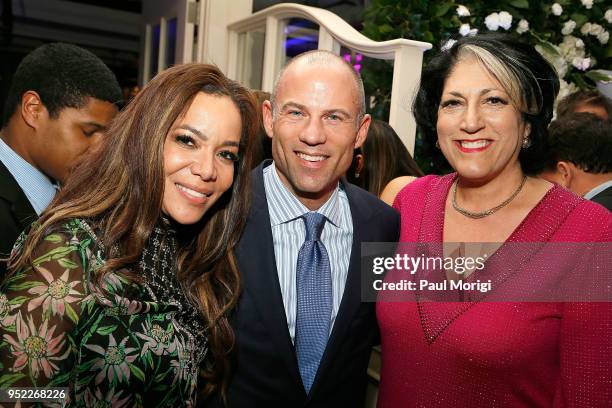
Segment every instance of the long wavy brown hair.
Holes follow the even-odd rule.
[[[170,68],[156,76],[113,121],[103,141],[97,148],[90,151],[73,170],[69,179],[27,237],[21,252],[13,255],[9,262],[11,272],[31,265],[33,252],[49,230],[64,220],[74,218],[94,220],[101,242],[106,244],[106,262],[95,274],[95,283],[99,288],[104,273],[129,269],[128,276],[136,281],[140,279],[137,262],[154,227],[161,217],[164,186],[163,153],[164,142],[175,120],[185,113],[197,92],[228,96],[238,108],[242,120],[239,154],[240,160],[236,162],[233,185],[190,231],[196,231],[187,239],[182,239],[178,259],[178,279],[198,305],[209,328],[209,346],[212,357],[204,370],[204,376],[207,380],[202,392],[209,393],[219,389],[223,398],[230,374],[234,335],[229,320],[229,314],[237,301],[240,289],[239,272],[234,254],[249,208],[251,155],[252,142],[259,125],[254,97],[246,88],[227,78],[214,66],[203,64],[186,64]],[[113,246],[119,250],[110,253]]]

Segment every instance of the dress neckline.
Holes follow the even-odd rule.
[[[554,232],[580,200],[573,200],[566,201],[556,199],[562,192],[561,187],[554,184],[530,211],[493,255],[487,261],[487,265],[492,261],[499,263],[501,258],[507,254],[505,243],[514,242],[536,242],[543,243],[548,242]],[[417,242],[427,245],[428,243],[442,244],[446,200],[456,173],[454,173],[439,178],[430,185],[425,197],[425,203],[417,237]],[[471,298],[467,301],[449,302],[442,302],[423,300],[416,292],[416,299],[418,312],[425,338],[428,344],[432,344],[454,321],[476,304],[483,300],[487,295]],[[494,279],[493,285],[501,284],[515,274],[522,263],[531,257],[533,251],[537,251],[538,245],[530,245],[531,250],[521,253],[519,261],[513,268],[508,268],[505,273]],[[441,245],[433,245],[434,255],[440,256],[442,250]],[[535,241],[532,232],[532,226],[536,226],[541,232]],[[472,281],[476,279],[476,274],[470,274],[465,281]],[[549,213],[556,215],[553,217],[547,216],[541,217]],[[426,220],[428,213],[431,218]],[[533,223],[538,220],[537,226]]]
[[[440,182],[443,183],[441,190],[441,194],[436,197],[428,195],[427,200],[435,199],[434,222],[437,228],[437,238],[434,242],[444,242],[444,223],[446,212],[446,203],[453,181],[457,176],[457,172],[441,177]],[[554,194],[562,187],[554,183],[546,192],[536,204],[514,229],[508,237],[503,243],[510,242],[522,242],[524,239],[524,232],[529,223]]]

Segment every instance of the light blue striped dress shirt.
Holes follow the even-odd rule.
[[[5,166],[14,178],[25,194],[37,214],[40,215],[53,199],[57,191],[55,186],[50,179],[16,153],[0,138],[0,160]]]
[[[302,215],[309,211],[285,186],[279,178],[274,163],[264,168],[264,183],[269,211],[278,276],[290,335],[293,342],[295,337],[296,309],[297,296],[296,285],[296,272],[298,252],[305,240],[305,227]],[[351,252],[353,232],[353,226],[350,208],[346,193],[338,186],[327,202],[316,211],[327,218],[321,237],[321,240],[327,249],[331,265],[332,287],[332,314],[330,328],[330,333],[340,306],[346,282]]]

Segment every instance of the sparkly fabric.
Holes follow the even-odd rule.
[[[204,359],[208,351],[207,333],[204,321],[194,302],[187,298],[185,291],[177,280],[176,262],[177,256],[177,245],[176,232],[163,221],[160,222],[151,233],[140,259],[139,266],[146,280],[145,287],[154,300],[162,303],[176,306],[178,310],[175,316],[176,321],[190,333],[195,346],[196,353],[195,366],[199,365]]]
[[[612,306],[608,303],[490,303],[484,302],[458,303],[420,303],[416,302],[377,303],[377,311],[382,343],[382,368],[378,407],[393,407],[612,407]],[[576,196],[556,185],[545,196],[509,237],[508,242],[612,242],[612,215],[603,208]],[[401,242],[442,242],[445,203],[454,175],[442,177],[427,176],[412,183],[397,195],[395,206],[401,213]]]
[[[315,377],[328,340],[332,306],[332,290],[330,261],[327,251],[320,238],[326,219],[323,215],[316,212],[309,212],[303,216],[306,233],[305,241],[299,251],[297,263],[297,277],[296,281],[297,291],[296,336],[295,348],[300,372],[305,390],[309,393]]]

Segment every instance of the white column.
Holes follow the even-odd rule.
[[[395,52],[394,66],[391,97],[389,123],[394,129],[410,152],[410,154],[414,156],[416,125],[412,112],[412,103],[417,92],[420,81],[423,51],[416,47],[411,47],[402,45]]]
[[[197,61],[216,64],[224,73],[227,73],[228,63],[228,48],[230,41],[227,27],[229,23],[252,15],[252,0],[200,0],[200,14],[199,16]]]
[[[319,30],[318,47],[319,50],[324,50],[329,51],[335,54],[335,55],[339,55],[341,46],[339,42],[335,40],[329,31],[324,27],[320,26]]]

